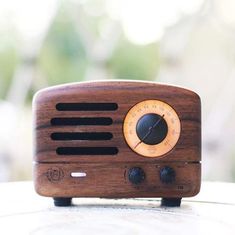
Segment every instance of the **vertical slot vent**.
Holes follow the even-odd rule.
[[[117,103],[60,103],[56,104],[56,109],[59,111],[114,111],[118,109],[118,107]]]

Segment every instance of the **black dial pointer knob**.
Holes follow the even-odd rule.
[[[145,173],[142,168],[138,167],[134,167],[130,169],[129,168],[128,175],[129,181],[134,184],[139,184],[144,181],[145,177]]]
[[[176,175],[174,169],[168,166],[163,167],[160,171],[160,179],[162,183],[169,184],[174,182],[175,181],[175,177]]]
[[[168,131],[168,127],[166,122],[164,119],[164,115],[162,116],[159,115],[154,113],[150,113],[143,115],[139,120],[136,126],[136,132],[138,136],[141,141],[142,142],[149,145],[153,145],[157,144],[161,142],[165,139],[166,136]]]

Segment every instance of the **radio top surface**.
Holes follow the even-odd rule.
[[[38,92],[34,99],[34,106],[35,150],[34,161],[39,163],[58,162],[68,163],[77,162],[85,163],[138,162],[200,162],[201,158],[201,108],[199,95],[184,88],[148,82],[120,81],[96,81],[63,85],[45,89]]]

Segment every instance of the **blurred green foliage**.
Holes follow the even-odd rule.
[[[0,99],[2,99],[6,96],[8,88],[9,88],[11,81],[12,78],[18,62],[19,62],[19,57],[16,50],[15,50],[14,46],[8,43],[5,43],[4,40],[2,40],[0,39],[1,46],[0,51]]]
[[[109,62],[109,68],[112,72],[117,78],[129,79],[142,80],[154,80],[156,77],[157,70],[159,66],[159,61],[158,44],[151,44],[144,46],[135,45],[131,43],[124,38],[119,42],[119,43],[113,55],[113,56]]]
[[[78,33],[76,30],[75,24],[72,20],[69,14],[65,11],[59,11],[50,29],[45,41],[40,55],[39,62],[39,66],[43,71],[47,78],[49,85],[53,85],[57,84],[77,81],[81,81],[83,78],[87,64],[87,61],[84,49]]]
[[[88,66],[92,67],[92,63],[86,55],[85,49],[78,31],[78,22],[76,22],[76,18],[71,13],[71,6],[69,7],[64,3],[58,11],[54,19],[42,46],[41,50],[37,59],[37,69],[45,76],[48,85],[54,85],[64,83],[82,81],[84,78]],[[105,64],[109,74],[111,74],[113,78],[124,79],[147,80],[154,80],[156,77],[160,62],[157,43],[146,45],[135,45],[128,41],[123,34],[122,34],[116,46],[112,56]],[[15,44],[11,46],[4,46],[1,36],[0,39],[1,48],[0,53],[0,98],[4,98],[8,89],[17,64],[21,62],[18,55],[21,51],[20,44],[13,40]],[[87,16],[89,25],[87,26],[92,27],[92,31],[99,27],[97,17]],[[28,99],[30,100],[33,92],[35,91],[30,91]],[[10,35],[9,36],[16,37],[20,35]]]

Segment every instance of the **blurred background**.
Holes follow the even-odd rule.
[[[32,176],[32,110],[31,103],[33,95],[39,89],[57,84],[102,79],[128,79],[153,81],[179,85],[194,90],[202,97],[202,116],[203,130],[202,135],[203,179],[213,181],[224,181],[235,182],[235,30],[235,1],[231,0],[115,0],[44,0],[40,1],[32,0],[0,0],[0,152],[0,182],[20,180],[30,180]]]

